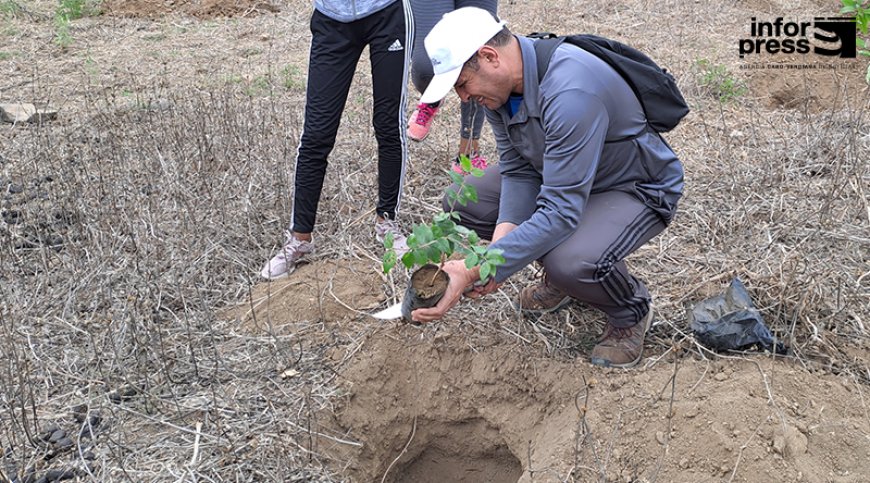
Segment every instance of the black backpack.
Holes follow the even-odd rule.
[[[538,39],[535,43],[539,83],[547,70],[552,54],[563,41],[573,44],[603,60],[618,72],[633,90],[643,109],[650,127],[657,132],[668,132],[679,124],[680,120],[688,114],[689,108],[679,89],[673,76],[640,51],[616,41],[589,34],[568,35],[559,37],[551,33],[536,33],[529,34],[529,38]]]

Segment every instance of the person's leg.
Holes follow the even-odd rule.
[[[455,9],[454,0],[410,0],[410,6],[413,12],[414,30],[411,69],[411,80],[417,91],[421,94],[425,91],[434,74],[429,56],[425,49],[424,40],[433,27],[442,17],[446,13]]]
[[[482,128],[485,118],[484,108],[472,100],[467,102],[462,102],[461,107],[459,154],[474,157],[479,151],[479,140]],[[455,9],[466,7],[477,7],[486,10],[492,14],[497,16],[498,0],[455,0]],[[485,167],[486,163],[483,158],[479,158],[474,167]]]
[[[466,183],[472,186],[477,190],[478,202],[470,202],[463,206],[451,200],[446,193],[442,200],[442,205],[445,212],[456,211],[460,216],[460,224],[476,232],[482,239],[491,240],[498,218],[501,182],[501,177],[497,166],[491,166],[485,170],[484,176],[479,178],[469,175],[465,177]],[[457,193],[457,185],[453,184],[447,189]]]
[[[312,34],[309,56],[309,65],[304,124],[296,159],[292,216],[284,245],[261,269],[261,277],[272,280],[284,277],[293,272],[302,259],[315,251],[311,234],[313,230],[327,165],[327,158],[332,149],[354,72],[365,43],[354,37],[351,25],[334,21],[315,10],[311,18],[310,26]]]
[[[454,9],[454,0],[410,0],[410,5],[413,12],[414,28],[411,68],[411,80],[417,91],[422,94],[428,86],[434,74],[429,56],[425,49],[424,40],[427,35],[444,14]],[[422,141],[427,137],[435,116],[440,108],[441,102],[431,104],[420,103],[412,114],[408,124],[408,137],[415,141]]]
[[[478,157],[479,147],[479,140],[485,116],[484,107],[479,104],[475,101],[462,102],[460,108],[461,113],[460,132],[460,138],[458,152],[459,155],[465,155],[471,158]],[[475,167],[486,168],[485,160],[481,165],[475,162]]]
[[[574,234],[544,257],[543,262],[549,282],[571,296],[603,311],[607,317],[607,324],[603,334],[592,351],[590,359],[593,364],[610,367],[632,367],[641,359],[645,336],[652,319],[652,307],[650,294],[643,282],[628,272],[624,258],[662,231],[666,226],[660,215],[632,195],[624,192],[611,191],[590,196],[578,228]]]
[[[354,23],[343,23],[335,21],[316,11],[312,16],[310,25],[312,36],[310,50],[305,112],[303,130],[296,160],[295,186],[291,225],[291,231],[300,234],[310,234],[313,230],[327,165],[327,158],[333,147],[348,93],[359,58],[366,44],[354,34]]]
[[[408,46],[410,39],[410,35],[406,27],[408,19],[402,2],[397,2],[389,7],[368,17],[369,47],[372,70],[373,94],[373,124],[378,144],[378,194],[377,215],[383,218],[394,219],[399,206],[407,150],[405,132],[405,115],[406,91],[410,53],[407,48],[400,50],[390,47],[396,45],[397,40]]]
[[[573,235],[542,258],[543,264],[551,283],[573,297],[603,311],[607,315],[608,323],[615,327],[624,328],[633,326],[646,316],[650,308],[650,295],[644,283],[628,272],[624,259],[631,253],[665,229],[665,225],[660,216],[633,195],[623,192],[612,191],[590,195],[579,226]]]

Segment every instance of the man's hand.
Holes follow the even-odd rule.
[[[496,283],[494,279],[490,278],[486,284],[482,285],[473,285],[471,289],[465,293],[466,296],[475,300],[486,295],[490,294],[494,292],[500,288],[502,284]]]
[[[466,288],[472,285],[479,278],[477,274],[476,270],[469,270],[465,268],[464,261],[458,260],[453,260],[445,263],[442,269],[449,277],[449,284],[444,295],[435,307],[429,308],[425,308],[417,309],[412,312],[412,320],[419,322],[429,322],[437,320],[443,317],[447,311],[457,304]]]

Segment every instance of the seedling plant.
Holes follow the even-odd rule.
[[[485,281],[496,274],[497,267],[505,262],[501,249],[494,249],[482,244],[477,233],[459,224],[460,216],[453,210],[457,204],[465,206],[470,202],[478,202],[476,187],[466,182],[465,177],[451,170],[449,174],[456,187],[448,188],[446,193],[451,209],[447,212],[441,211],[433,217],[431,223],[415,225],[407,239],[408,251],[399,257],[393,245],[394,241],[392,235],[388,234],[384,241],[386,251],[383,258],[383,271],[389,273],[400,260],[407,269],[424,266],[429,263],[437,264],[438,269],[433,276],[433,281],[447,260],[456,253],[464,256],[466,268],[480,267],[480,280]],[[468,156],[460,155],[460,165],[465,172],[475,177],[484,176],[484,170],[473,167]]]

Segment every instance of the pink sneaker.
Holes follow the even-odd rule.
[[[293,272],[302,258],[314,252],[314,245],[312,240],[311,242],[297,239],[287,230],[285,244],[279,252],[271,259],[266,263],[261,272],[261,277],[270,280],[274,280],[283,278]]]
[[[420,103],[414,111],[411,116],[407,130],[407,134],[410,139],[416,141],[421,142],[428,136],[433,120],[439,109],[440,104],[434,104]]]
[[[471,158],[471,164],[473,168],[486,169],[488,166],[486,159],[475,152]],[[464,171],[459,161],[458,155],[454,160],[452,168],[454,172],[463,175],[469,174],[468,172]]]

